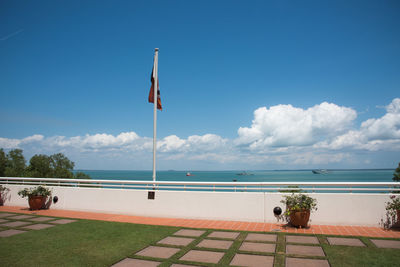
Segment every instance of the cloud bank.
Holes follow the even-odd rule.
[[[390,154],[389,160],[398,161],[400,156],[400,98],[395,98],[386,108],[386,112],[381,118],[371,118],[364,121],[358,126],[354,125],[358,114],[354,109],[326,102],[304,109],[290,105],[280,105],[259,108],[254,111],[254,117],[249,127],[240,127],[237,132],[238,136],[234,139],[227,139],[215,134],[195,135],[184,138],[174,135],[167,136],[157,141],[158,156],[161,168],[172,169],[207,168],[211,169],[284,168],[304,168],[320,166],[352,167],[357,166],[367,167],[372,158],[383,157]],[[114,135],[103,133],[72,137],[58,136],[46,137],[39,134],[20,139],[0,138],[0,147],[5,149],[20,148],[29,154],[64,152],[77,162],[78,168],[109,168],[136,169],[151,169],[153,139],[149,137],[143,137],[132,131]]]

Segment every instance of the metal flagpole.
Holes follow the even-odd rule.
[[[155,48],[154,63],[153,76],[154,74],[154,87],[153,91],[154,91],[154,112],[153,131],[153,182],[157,181],[156,180],[156,142],[157,118],[158,90],[158,48]]]

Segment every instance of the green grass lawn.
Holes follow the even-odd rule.
[[[154,226],[125,223],[82,220],[77,220],[76,222],[41,230],[32,230],[26,233],[13,236],[0,238],[0,266],[109,266],[127,257],[132,257],[135,253],[148,246],[156,244],[159,240],[171,235],[181,228],[176,227]],[[384,249],[376,248],[374,244],[364,237],[359,238],[367,247],[332,246],[327,243],[326,236],[317,235],[321,245],[327,257],[313,257],[328,260],[331,266],[400,266],[400,249]],[[248,232],[240,232],[239,236],[228,250],[197,248],[195,249],[204,250],[221,251],[225,253],[218,266],[228,266],[246,236]],[[278,237],[275,253],[251,253],[262,255],[271,255],[275,257],[274,266],[281,267],[285,266],[285,233],[276,233]],[[167,267],[174,263],[177,263],[179,258],[192,249],[214,230],[207,230],[204,234],[169,259],[163,262],[162,267]],[[217,266],[212,264],[202,264],[202,266]],[[199,265],[193,262],[184,262],[188,264]],[[149,259],[142,257],[136,256],[136,258]]]
[[[179,228],[169,227],[158,227],[143,225],[123,223],[82,220],[76,222],[64,225],[58,225],[54,227],[37,231],[33,230],[26,233],[4,238],[0,238],[0,266],[109,266],[132,254],[136,251],[146,247],[149,243],[153,243],[175,232]]]
[[[367,246],[365,247],[334,246],[327,245],[327,243],[322,245],[324,250],[328,257],[331,266],[396,266],[400,266],[400,249],[389,249],[377,248],[368,238],[364,237],[360,237],[361,241]],[[324,238],[322,236],[322,241]]]

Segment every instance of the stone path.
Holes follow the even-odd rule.
[[[263,266],[272,267],[277,264],[277,258],[280,257],[280,263],[287,267],[329,267],[330,265],[320,241],[329,246],[366,246],[359,238],[321,237],[322,242],[315,236],[291,235],[285,235],[280,237],[283,242],[279,251],[277,251],[279,238],[278,234],[235,232],[212,230],[204,230],[182,229],[173,234],[133,254],[130,258],[126,258],[111,267],[146,266],[158,266],[165,260],[172,262],[171,266],[176,267],[211,266],[227,265],[232,266],[249,266],[254,267]],[[396,240],[369,239],[377,248],[395,248],[400,249],[400,241]]]
[[[136,266],[158,266],[162,260],[173,260],[176,262],[172,266],[178,267],[214,264],[227,264],[231,266],[274,266],[275,261],[278,236],[277,234],[268,234],[221,231],[182,229],[165,238],[133,254],[131,258],[124,259],[113,265],[113,267]],[[320,244],[315,236],[286,236],[285,248],[286,266],[330,266]]]
[[[237,231],[205,230],[193,229],[182,229],[137,251],[133,251],[131,256],[112,265],[116,267],[141,266],[158,266],[165,262],[174,267],[207,266],[270,266],[305,267],[330,267],[324,248],[328,246],[346,246],[369,247],[373,246],[384,249],[400,249],[400,240],[393,240],[372,238],[340,237],[305,235],[265,233],[257,233]],[[77,221],[72,219],[61,219],[56,217],[8,213],[0,212],[0,238],[8,238],[14,235],[22,235],[27,232],[50,228],[63,224],[71,223]]]
[[[0,238],[5,237],[9,237],[15,235],[22,234],[31,230],[39,230],[54,227],[61,224],[71,223],[77,221],[69,219],[67,220],[53,217],[49,217],[29,215],[25,215],[10,213],[4,213],[0,212]]]

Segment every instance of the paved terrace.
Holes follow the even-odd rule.
[[[400,238],[400,231],[396,230],[384,230],[383,228],[375,227],[351,226],[311,225],[305,229],[299,229],[288,226],[283,223],[261,223],[253,222],[231,221],[203,220],[190,219],[168,218],[146,217],[126,215],[100,213],[53,209],[32,211],[25,207],[13,206],[0,206],[0,212],[8,212],[58,217],[83,219],[109,221],[141,224],[156,225],[172,226],[190,228],[196,228],[217,229],[241,231],[272,232],[283,232],[290,233],[313,234],[334,235],[351,236],[361,236],[387,238]]]

